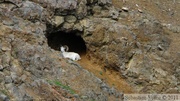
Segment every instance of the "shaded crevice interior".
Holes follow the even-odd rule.
[[[48,33],[47,40],[48,38],[48,45],[53,49],[60,51],[60,46],[67,45],[69,48],[69,52],[75,52],[81,54],[85,54],[86,52],[86,47],[85,42],[82,37],[77,33],[80,33],[76,31],[72,31],[68,33],[61,31],[54,33]]]

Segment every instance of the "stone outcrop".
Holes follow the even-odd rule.
[[[129,2],[127,1],[127,2],[116,2],[115,0],[0,0],[0,100],[40,100],[47,99],[47,100],[78,100],[78,101],[84,101],[84,100],[106,101],[111,99],[112,100],[121,100],[123,91],[120,91],[107,85],[105,82],[98,78],[95,75],[84,69],[76,62],[63,58],[59,51],[53,49],[48,45],[47,38],[50,35],[59,31],[68,33],[68,32],[77,32],[77,34],[82,37],[86,44],[87,52],[86,54],[89,60],[104,67],[104,69],[112,69],[119,72],[119,75],[123,76],[136,91],[136,93],[180,93],[180,86],[179,87],[180,75],[179,75],[180,67],[180,53],[179,53],[180,48],[178,47],[180,40],[178,38],[179,36],[179,25],[176,22],[170,24],[162,21],[161,18],[156,17],[147,11],[142,10],[136,3],[136,7],[133,6],[131,8],[126,4],[126,7],[118,6],[128,2],[130,7],[135,2]]]
[[[51,8],[55,9],[74,10],[71,6],[76,7],[77,1],[68,0],[70,1],[60,1],[53,3],[56,1],[48,1],[43,2],[49,7],[45,8],[41,2],[42,1],[22,1],[14,2],[16,1],[1,2],[2,7],[0,10],[1,11],[0,18],[0,43],[0,95],[0,100],[54,100],[63,101],[76,100],[80,101],[89,100],[95,100],[104,101],[110,99],[121,99],[121,93],[112,87],[110,87],[104,82],[86,70],[76,63],[70,60],[63,59],[60,53],[50,48],[47,43],[46,32],[47,29],[46,24],[48,25],[50,23],[58,28],[62,23],[64,27],[66,23],[74,25],[76,21],[76,17],[71,15],[67,16],[54,16],[55,12]],[[63,5],[60,3],[62,2],[66,3]],[[16,5],[21,5],[17,8]],[[111,97],[108,95],[112,95]]]

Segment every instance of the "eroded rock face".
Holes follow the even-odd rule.
[[[118,100],[122,98],[120,92],[104,83],[103,81],[92,74],[73,61],[63,59],[60,53],[50,48],[47,43],[47,39],[45,36],[47,28],[46,29],[46,24],[52,23],[52,25],[60,26],[64,21],[68,21],[66,23],[74,25],[77,19],[72,16],[67,16],[65,20],[58,21],[58,23],[55,23],[49,20],[49,18],[54,18],[54,16],[51,17],[52,12],[55,13],[54,11],[48,8],[45,8],[36,2],[28,1],[22,1],[18,4],[21,4],[21,7],[17,8],[9,9],[9,3],[14,7],[16,4],[16,2],[11,2],[7,3],[2,2],[3,8],[0,9],[0,47],[0,100],[55,100],[59,101],[76,100],[80,101],[89,100],[94,100],[103,101],[111,99]],[[77,1],[69,1],[61,1],[65,3],[65,4],[73,6],[72,4],[77,3]],[[72,10],[73,9],[63,4],[64,9]],[[60,3],[53,7],[60,8]],[[56,18],[55,22],[58,20]],[[108,95],[112,95],[111,97]]]
[[[120,75],[125,77],[128,82],[136,89],[136,93],[179,93],[180,89],[179,84],[180,75],[179,74],[180,68],[179,64],[180,56],[178,46],[180,42],[178,38],[179,34],[178,26],[174,26],[162,22],[151,15],[135,9],[131,8],[126,9],[122,7],[113,7],[114,0],[44,0],[46,1],[38,0],[8,0],[8,2],[1,1],[0,6],[0,63],[0,100],[10,99],[14,100],[31,100],[35,99],[62,100],[64,101],[69,100],[89,100],[106,101],[111,99],[113,101],[122,99],[121,93],[115,89],[108,86],[103,81],[96,77],[91,73],[84,69],[78,64],[70,60],[63,59],[59,51],[52,50],[48,45],[46,35],[51,34],[54,32],[63,31],[67,32],[72,31],[79,31],[86,44],[87,50],[87,54],[86,54],[90,61],[93,61],[98,64],[102,64],[106,69],[111,68],[119,72]]]
[[[86,21],[88,25],[87,29],[85,30],[84,39],[87,43],[87,46],[89,50],[89,56],[91,60],[104,65],[105,67],[114,69],[121,72],[122,75],[126,77],[128,81],[135,85],[135,89],[139,92],[143,92],[149,93],[156,92],[160,93],[165,92],[165,93],[170,92],[178,93],[179,91],[177,83],[179,78],[173,74],[175,73],[177,64],[175,66],[174,61],[175,63],[179,60],[177,56],[178,53],[171,54],[170,48],[172,44],[172,40],[169,35],[170,33],[164,28],[160,22],[149,15],[142,15],[137,19],[133,19],[130,25],[124,25],[123,23],[105,18],[104,19],[100,18],[96,18],[88,19]],[[169,89],[165,87],[171,88]]]

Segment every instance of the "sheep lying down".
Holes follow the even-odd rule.
[[[61,46],[61,49],[60,47],[63,57],[66,58],[73,59],[71,60],[77,61],[81,59],[79,54],[74,52],[66,52],[65,50],[67,47],[67,51],[68,49],[67,45],[66,48],[63,46]]]

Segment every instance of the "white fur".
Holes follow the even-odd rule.
[[[64,47],[62,45],[61,50],[62,54],[64,58],[68,58],[73,60],[76,61],[80,60],[81,59],[79,54],[74,52],[66,52]]]

